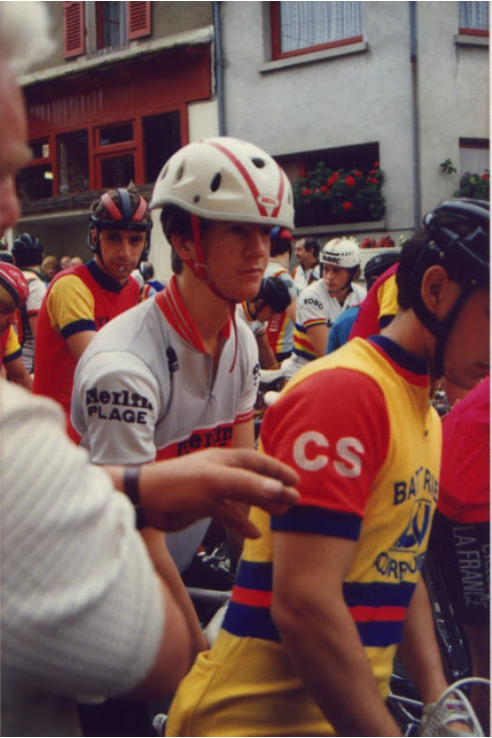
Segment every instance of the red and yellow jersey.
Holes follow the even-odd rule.
[[[377,336],[371,341],[356,340],[299,371],[264,417],[261,438],[263,450],[293,467],[300,475],[301,502],[284,516],[272,517],[254,507],[250,516],[262,532],[261,538],[246,543],[222,629],[211,651],[200,654],[190,674],[182,681],[169,716],[166,735],[271,735],[334,735],[334,731],[305,690],[284,649],[271,614],[273,562],[272,530],[346,538],[356,542],[355,554],[344,584],[344,595],[383,698],[387,697],[395,650],[401,639],[405,614],[422,567],[437,496],[442,426],[429,398],[429,380],[426,363],[411,356],[386,337]]]
[[[22,356],[22,350],[16,332],[13,326],[11,324],[8,329],[2,334],[0,341],[0,366]]]
[[[94,260],[59,274],[51,282],[39,314],[37,328],[33,392],[51,397],[60,403],[69,417],[74,372],[77,362],[66,342],[69,337],[83,331],[97,331],[115,317],[138,303],[140,290],[137,282],[131,276],[125,285],[121,287],[108,277],[97,265]]]
[[[396,273],[399,263],[395,263],[378,278],[363,301],[349,336],[349,340],[356,337],[365,338],[379,333],[392,319],[398,313],[398,293],[396,281]]]

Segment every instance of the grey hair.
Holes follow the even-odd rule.
[[[7,64],[14,75],[18,76],[25,73],[35,64],[50,55],[55,50],[55,45],[50,35],[50,26],[47,6],[46,2],[31,0],[24,2],[0,2],[0,58],[2,64]]]

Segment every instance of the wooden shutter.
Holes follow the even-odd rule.
[[[85,53],[85,13],[84,2],[64,2],[63,5],[64,58],[71,58]]]
[[[147,36],[151,34],[151,2],[131,1],[127,3],[127,39],[131,40]]]

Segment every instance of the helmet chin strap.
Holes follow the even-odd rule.
[[[190,214],[192,233],[197,259],[183,259],[183,261],[192,271],[199,280],[204,282],[211,291],[217,296],[229,304],[230,311],[230,315],[233,326],[235,338],[235,348],[233,362],[229,371],[232,372],[235,366],[237,357],[238,341],[235,314],[236,301],[228,297],[219,290],[213,282],[209,267],[206,263],[203,248],[201,235],[200,222],[198,216]]]

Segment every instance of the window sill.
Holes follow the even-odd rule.
[[[386,219],[376,221],[347,223],[313,226],[304,226],[294,229],[294,234],[296,237],[307,236],[337,235],[351,233],[362,233],[384,231],[386,230]]]
[[[328,60],[339,57],[366,52],[370,46],[365,40],[351,45],[332,48],[325,50],[268,62],[260,66],[259,70],[262,75],[292,67],[296,67]]]
[[[454,38],[455,44],[458,46],[469,46],[487,48],[489,47],[489,36],[479,36],[464,34],[457,34]]]

